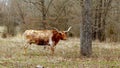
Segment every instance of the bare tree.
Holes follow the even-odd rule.
[[[109,8],[111,5],[112,0],[98,0],[97,2],[98,4],[92,9],[96,9],[94,10],[93,10],[95,14],[94,15],[93,31],[93,40],[99,39],[97,40],[101,41],[105,41],[106,40],[105,33],[106,19],[108,18],[106,18],[108,14]]]
[[[40,23],[44,24],[43,25],[44,30],[45,29],[48,28],[47,15],[49,11],[49,9],[53,1],[54,0],[48,0],[50,1],[46,0],[35,0],[37,1],[29,0],[30,1],[25,0],[23,1],[29,4],[30,3],[34,5],[34,7],[36,7],[39,12],[41,16],[40,15],[41,21]],[[50,2],[48,3],[46,5],[46,2]]]
[[[81,54],[84,56],[90,56],[92,53],[92,28],[91,24],[92,26],[91,18],[92,20],[91,15],[91,0],[85,0],[83,1],[82,12],[82,21],[81,26],[81,30],[80,34],[81,32],[80,36],[81,40],[80,38],[81,42],[80,40],[81,44],[80,43],[81,46]]]
[[[17,13],[21,20],[23,24],[27,23],[25,21],[25,14],[23,10],[22,11],[23,7],[22,8],[20,3],[22,3],[17,0],[15,1],[14,1],[16,6],[15,9],[17,10]],[[16,9],[16,8],[17,8],[18,9]]]

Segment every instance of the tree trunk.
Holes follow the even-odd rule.
[[[42,21],[44,29],[46,29],[47,28],[46,17],[45,4],[45,0],[41,0],[42,10]]]
[[[92,28],[91,15],[91,0],[84,0],[83,2],[82,13],[82,17],[81,30],[80,34],[81,32],[80,36],[81,34],[80,38],[82,39],[80,39],[81,43],[80,46],[81,44],[81,54],[84,56],[90,56],[92,53]]]

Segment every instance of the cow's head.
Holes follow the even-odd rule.
[[[67,38],[67,32],[69,32],[71,28],[70,26],[68,29],[69,30],[63,31],[59,31],[56,29],[58,33],[60,39],[62,40],[66,40]]]
[[[63,31],[61,31],[60,33],[59,31],[59,36],[61,40],[66,40],[67,38],[67,33]]]

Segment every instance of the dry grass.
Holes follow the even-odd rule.
[[[80,46],[79,48],[80,42],[78,38],[69,38],[68,40],[64,41],[60,41],[56,48],[54,56],[50,55],[50,51],[48,50],[44,50],[42,46],[39,46],[33,45],[27,49],[27,53],[28,54],[24,55],[23,43],[24,44],[20,38],[21,37],[18,37],[16,38],[0,39],[0,68],[34,68],[38,65],[41,65],[45,67],[46,68],[119,68],[120,66],[120,44],[118,43],[106,43],[108,42],[101,43],[97,42],[93,42],[93,53],[91,57],[89,58],[84,57],[80,55]]]

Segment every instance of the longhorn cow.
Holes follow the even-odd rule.
[[[50,48],[53,55],[54,53],[54,48],[60,40],[66,40],[67,38],[67,32],[69,32],[71,28],[70,26],[67,31],[59,31],[58,29],[48,30],[26,30],[23,35],[26,41],[26,43],[30,44],[28,45],[32,44],[35,44],[41,46],[46,46],[46,45],[50,46]],[[26,48],[29,47],[25,45],[24,48],[26,52]]]

